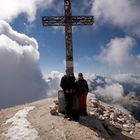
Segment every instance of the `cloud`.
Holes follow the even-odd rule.
[[[133,48],[135,44],[135,40],[132,38],[127,36],[123,38],[117,38],[111,39],[109,43],[104,47],[103,47],[101,52],[99,56],[100,57],[98,57],[101,62],[106,63],[112,66],[112,65],[119,66],[120,66],[130,59],[132,48]]]
[[[60,81],[63,75],[64,74],[57,71],[52,71],[49,75],[45,76],[45,77],[47,84],[47,96],[51,97],[52,96],[57,96],[58,92],[59,89],[60,91]]]
[[[140,36],[140,19],[139,21],[140,9],[139,11],[140,4],[139,0],[120,0],[93,0],[92,11],[93,15],[94,15],[97,22],[98,23],[105,23],[107,22],[119,27],[123,29],[124,30],[137,35]]]
[[[113,71],[113,69],[117,69],[122,70],[127,69],[128,72],[139,73],[140,67],[140,54],[133,54],[133,50],[135,47],[136,43],[134,39],[131,37],[127,36],[123,38],[117,38],[111,39],[109,43],[105,46],[100,49],[102,49],[99,55],[96,57],[97,61],[102,62],[100,63],[106,64],[112,68]]]
[[[19,0],[21,1],[17,0],[6,0],[2,1],[2,0],[0,2],[0,8],[1,10],[0,15],[0,19],[4,20],[8,22],[10,22],[14,19],[19,15],[21,14],[25,14],[26,15],[29,22],[31,22],[35,19],[36,13],[39,8],[44,8],[48,7],[52,4],[53,0]]]
[[[124,94],[123,88],[120,84],[116,83],[114,83],[110,85],[106,85],[105,87],[97,87],[95,91],[94,91],[97,96],[100,97],[104,98],[105,99],[103,100],[108,99],[112,101],[121,100],[119,99],[123,98],[123,92]]]
[[[0,32],[1,36],[2,34],[7,36],[12,40],[16,41],[17,43],[22,45],[23,44],[29,46],[27,45],[31,45],[35,48],[38,49],[38,45],[35,39],[34,38],[30,38],[24,34],[19,33],[13,30],[12,28],[6,21],[0,20]]]
[[[44,96],[46,95],[46,82],[43,80],[42,75],[38,66],[39,61],[39,57],[38,46],[37,41],[33,38],[28,37],[27,35],[21,34],[13,30],[9,24],[4,21],[0,20],[0,108],[3,107],[13,106],[14,105],[23,103],[28,102],[39,99]]]
[[[131,74],[127,74],[123,73],[125,74],[116,74],[111,76],[112,79],[119,82],[124,83],[129,83],[135,85],[139,85],[140,87],[140,76],[139,75]]]
[[[128,74],[124,73],[122,74],[115,74],[111,76],[107,77],[105,77],[98,75],[94,74],[93,76],[91,75],[90,77],[90,74],[87,78],[89,84],[90,92],[92,92],[94,94],[100,99],[107,102],[109,101],[114,102],[119,101],[124,99],[123,97],[127,96],[130,93],[135,93],[136,96],[140,96],[140,75],[134,74]]]

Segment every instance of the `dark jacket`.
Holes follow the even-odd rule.
[[[81,80],[76,81],[76,85],[77,89],[76,87],[78,93],[82,93],[80,92],[84,93],[88,93],[89,91],[88,85],[86,80],[85,79],[81,79]]]
[[[75,89],[75,77],[73,76],[68,76],[66,75],[62,77],[60,84],[61,88],[65,91],[63,92],[67,91],[65,90],[72,91],[70,90],[74,91]]]

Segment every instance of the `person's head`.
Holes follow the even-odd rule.
[[[83,74],[81,73],[78,74],[78,78],[80,81],[83,77]]]

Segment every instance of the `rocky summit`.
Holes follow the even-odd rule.
[[[64,118],[64,115],[58,112],[58,108],[59,104],[57,98],[51,98],[42,100],[28,104],[23,105],[5,109],[0,111],[0,140],[29,140],[140,140],[140,123],[136,120],[128,113],[126,113],[117,108],[107,104],[98,100],[94,96],[88,95],[88,115],[80,118],[79,122],[72,121],[68,121],[70,120]]]

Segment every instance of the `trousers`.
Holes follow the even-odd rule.
[[[79,102],[80,114],[83,115],[87,114],[87,106],[86,102],[87,98],[87,93],[83,93],[83,92],[79,94]]]
[[[73,100],[73,96],[75,96],[71,93],[64,93],[66,105],[65,106],[66,116],[67,114],[70,118],[72,115],[72,110]]]

